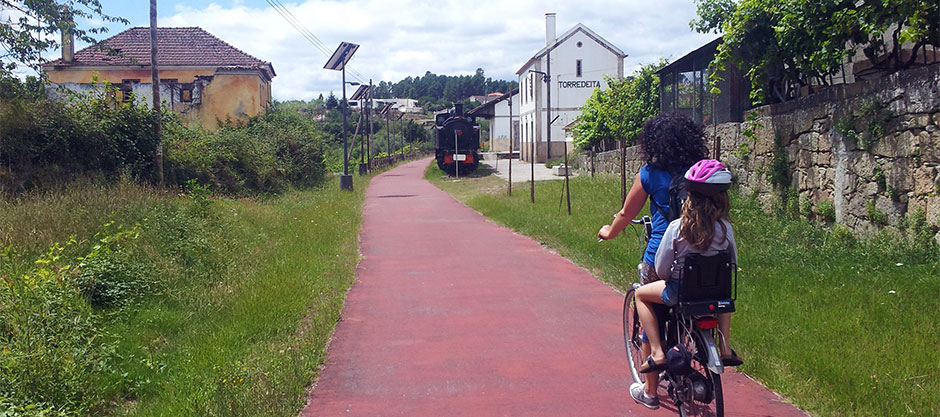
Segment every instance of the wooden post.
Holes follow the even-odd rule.
[[[513,134],[514,126],[513,122],[512,103],[512,88],[510,85],[509,92],[508,104],[509,108],[509,155],[508,164],[509,162],[508,171],[508,195],[511,196],[512,188],[512,164],[511,166],[513,151]],[[494,126],[496,122],[496,120],[494,116]],[[497,160],[498,162],[498,155]]]
[[[163,149],[161,124],[162,122],[159,78],[157,54],[158,54],[157,29],[157,5],[156,0],[150,0],[150,27],[151,49],[151,74],[152,82],[153,110],[156,119],[154,125],[154,134],[157,141],[155,155],[155,168],[157,175],[157,181],[161,188],[164,184],[163,161]]]
[[[626,174],[625,170],[626,166],[625,161],[626,154],[625,147],[625,139],[621,138],[620,142],[621,154],[621,191],[622,198],[621,199],[621,205],[625,202],[627,193],[626,184]]]

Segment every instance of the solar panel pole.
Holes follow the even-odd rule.
[[[340,189],[347,191],[353,191],[353,185],[352,178],[349,174],[348,167],[348,158],[347,119],[346,115],[348,106],[346,94],[346,87],[345,66],[359,47],[359,45],[346,42],[341,42],[339,46],[324,66],[325,69],[342,71],[342,80],[343,98],[342,102],[343,134],[344,155],[343,166],[343,174],[340,178]]]
[[[348,105],[346,97],[346,87],[345,64],[342,69],[342,87],[343,99],[342,104],[343,132],[344,157],[343,172],[340,183],[342,190],[353,191],[353,186],[352,178],[349,174],[348,167],[347,125],[347,119],[346,114]]]

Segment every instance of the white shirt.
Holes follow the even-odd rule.
[[[723,219],[715,223],[715,233],[711,244],[706,251],[702,252],[679,236],[679,232],[682,218],[671,221],[665,232],[655,257],[655,270],[658,276],[664,279],[678,278],[684,264],[685,255],[692,253],[700,253],[706,256],[710,256],[722,250],[730,249],[733,264],[737,262],[737,251],[731,224]],[[721,223],[725,226],[726,233],[722,230]]]

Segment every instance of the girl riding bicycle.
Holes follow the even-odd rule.
[[[670,223],[665,232],[655,258],[655,272],[666,280],[654,282],[639,287],[636,292],[638,317],[649,341],[650,353],[646,363],[638,370],[642,373],[656,373],[666,368],[666,356],[660,339],[658,321],[653,309],[653,304],[675,305],[678,300],[679,274],[683,267],[685,256],[693,252],[709,256],[721,251],[729,251],[732,263],[736,264],[737,252],[729,216],[730,205],[727,191],[731,184],[732,174],[720,161],[707,159],[696,163],[684,174],[685,184],[689,197],[683,204],[680,218]],[[729,345],[728,338],[730,323],[730,314],[720,314],[718,324],[720,334],[719,347],[723,366],[736,366],[742,364],[741,360]],[[657,385],[653,378],[647,378],[645,387],[637,384],[631,387],[631,396],[638,402],[650,408],[658,407]]]

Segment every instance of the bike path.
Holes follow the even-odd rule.
[[[366,192],[361,240],[362,259],[357,270],[357,281],[350,290],[318,380],[302,416],[634,416],[675,415],[674,407],[665,400],[661,409],[653,411],[631,401],[627,391],[630,380],[621,334],[622,296],[582,269],[525,237],[489,221],[422,179],[429,159],[408,163],[375,177]],[[802,412],[741,374],[725,375],[726,416],[804,416]]]

